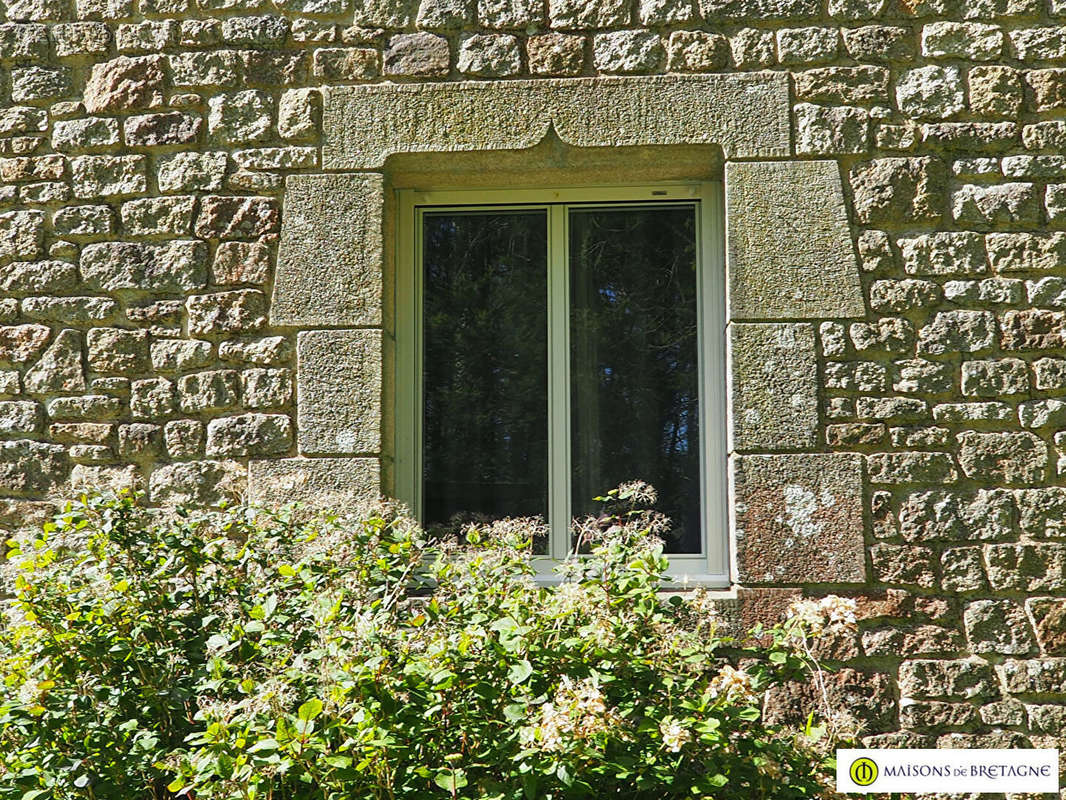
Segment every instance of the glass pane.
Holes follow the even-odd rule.
[[[429,527],[514,516],[547,517],[548,491],[547,318],[547,213],[542,210],[523,211],[426,213],[423,217],[424,330],[423,518]]]
[[[666,547],[673,553],[701,553],[697,319],[697,268],[695,207],[663,204],[656,207],[577,209],[570,210],[570,257],[572,504],[575,517],[596,511],[592,498],[623,482],[639,479],[654,485],[659,497],[657,508],[674,522]]]

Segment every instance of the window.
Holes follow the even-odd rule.
[[[724,286],[719,185],[695,184],[586,190],[400,191],[397,285],[396,492],[429,527],[480,518],[538,516],[548,523],[549,537],[535,546],[543,573],[571,547],[570,519],[596,510],[593,497],[624,481],[640,478],[653,484],[659,493],[659,508],[675,522],[667,544],[675,577],[718,585],[728,584],[725,527]]]

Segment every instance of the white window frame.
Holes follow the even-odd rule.
[[[697,210],[698,293],[697,312],[699,335],[702,554],[694,555],[670,554],[670,579],[676,585],[730,586],[730,561],[727,518],[726,295],[724,240],[724,206],[721,182],[692,182],[646,185],[540,189],[478,189],[439,191],[397,190],[395,297],[396,345],[395,494],[421,520],[422,382],[422,213],[427,210],[483,211],[545,208],[548,216],[549,485],[549,555],[535,557],[539,580],[549,584],[560,579],[553,570],[569,548],[570,493],[569,268],[567,208],[576,204],[591,207],[668,201],[693,203]]]

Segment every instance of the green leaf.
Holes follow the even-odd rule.
[[[324,763],[334,768],[343,769],[351,766],[352,762],[351,757],[335,755],[333,756],[327,756],[323,758]]]
[[[533,673],[533,668],[528,660],[523,660],[513,665],[509,671],[508,676],[509,682],[513,685],[518,685],[526,681]]]
[[[504,715],[506,720],[512,722],[518,722],[524,720],[527,715],[526,706],[520,703],[515,703],[513,704],[508,704],[504,709]]]
[[[224,779],[232,778],[235,761],[232,757],[225,753],[219,753],[216,758],[216,770],[219,776]]]
[[[297,711],[298,718],[303,721],[309,721],[314,719],[321,714],[323,707],[322,701],[317,699],[311,699],[302,704]]]
[[[518,625],[513,618],[509,616],[504,616],[491,623],[490,630],[503,633],[512,631]]]
[[[453,770],[437,772],[434,782],[437,786],[454,794],[458,789],[466,787],[469,783],[464,770],[458,768]]]
[[[565,763],[560,763],[556,770],[556,775],[563,784],[568,787],[573,785],[574,779]]]
[[[527,800],[535,800],[538,796],[539,782],[537,776],[532,773],[527,773],[522,775],[523,794]]]

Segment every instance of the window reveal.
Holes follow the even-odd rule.
[[[570,518],[596,512],[593,496],[626,480],[645,479],[659,490],[659,509],[674,521],[666,550],[682,558],[715,556],[724,573],[723,545],[708,536],[723,537],[716,505],[724,479],[724,446],[715,426],[725,427],[720,412],[720,310],[720,289],[701,278],[701,227],[706,227],[700,201],[535,203],[509,205],[435,204],[410,203],[413,273],[406,292],[401,279],[400,294],[410,316],[400,315],[398,370],[409,355],[416,365],[398,385],[411,415],[399,417],[398,460],[407,463],[407,485],[398,490],[429,528],[510,516],[536,516],[550,523],[549,539],[535,544],[538,555],[559,559],[571,546]],[[708,412],[714,417],[709,437],[703,434]]]

